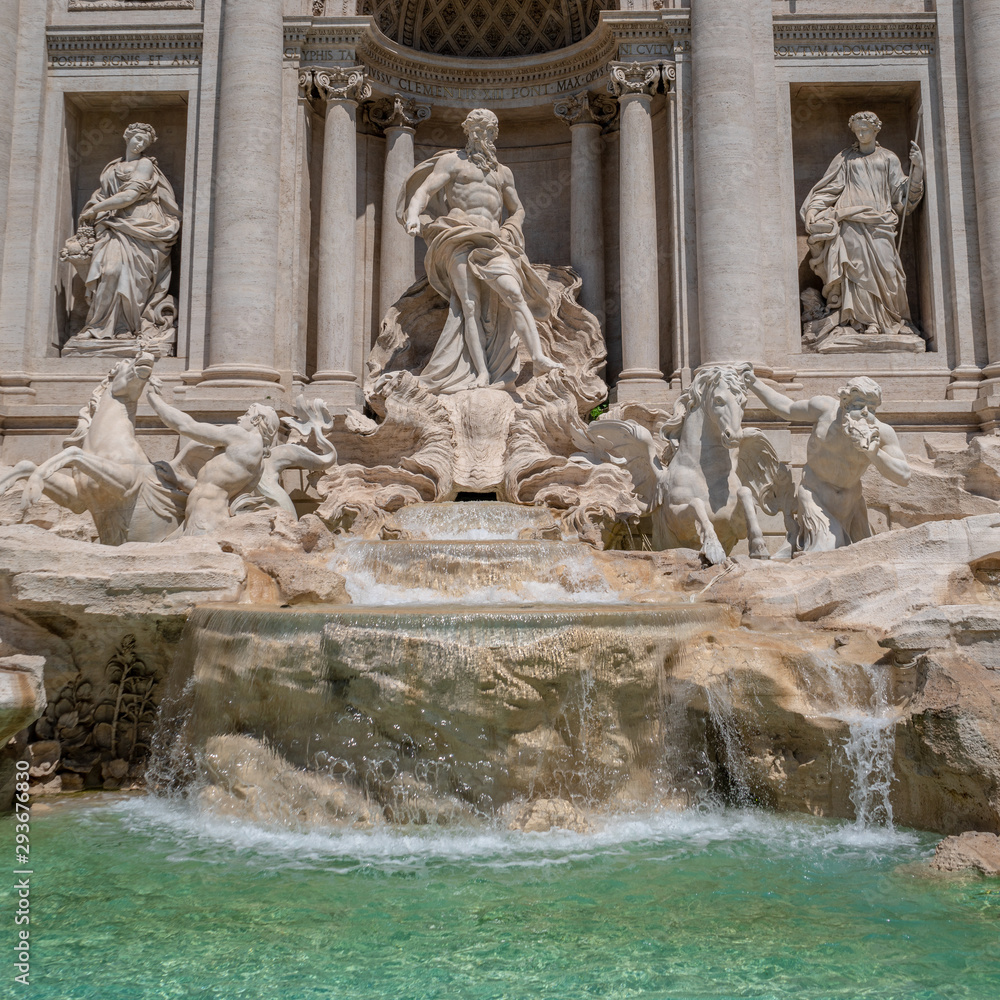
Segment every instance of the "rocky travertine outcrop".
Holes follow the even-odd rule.
[[[1000,877],[1000,836],[995,834],[969,831],[959,835],[947,837],[939,843],[929,865],[933,869],[946,872],[957,872],[974,870],[988,876]]]
[[[675,601],[711,612],[679,645],[644,644],[634,625],[601,638],[608,656],[593,661],[592,612],[563,605],[568,632],[551,634],[535,649],[526,641],[479,644],[402,628],[403,609],[386,609],[369,645],[352,650],[342,627],[333,623],[317,643],[294,632],[256,639],[288,660],[270,689],[246,675],[268,724],[255,731],[237,704],[242,675],[223,683],[222,659],[215,657],[205,703],[213,712],[198,740],[230,735],[261,741],[297,771],[355,790],[376,814],[396,822],[449,822],[475,815],[483,772],[500,792],[493,806],[546,800],[606,808],[689,801],[707,788],[781,809],[852,817],[857,776],[845,750],[863,714],[884,713],[895,821],[949,833],[970,829],[1000,832],[1000,516],[988,515],[882,534],[847,548],[780,563],[741,559],[706,568],[693,552],[596,552],[584,545],[579,566],[563,544],[512,542],[519,559],[505,558],[504,543],[489,543],[478,560],[456,562],[450,593],[504,581],[506,590],[520,594],[518,579],[543,579],[575,601],[581,588],[614,607],[612,595],[652,612]],[[27,525],[0,529],[0,655],[45,657],[48,706],[16,748],[30,754],[37,788],[127,787],[141,776],[155,714],[193,605],[241,601],[310,615],[318,598],[330,613],[356,618],[343,585],[341,547],[316,518],[291,521],[280,513],[236,518],[219,543],[192,539],[156,545],[154,561],[140,544],[110,548],[69,540]],[[397,563],[401,551],[425,559],[422,544],[388,542],[397,561],[385,562],[386,584],[420,578],[419,565]],[[318,732],[299,715],[305,709],[340,732],[319,763],[300,734]],[[225,781],[216,795],[220,809],[248,809]],[[490,611],[511,624],[531,614],[487,605],[467,614]],[[559,557],[540,574],[524,546]],[[326,664],[312,682],[301,665],[313,654]],[[530,824],[548,822],[550,809],[524,811]]]

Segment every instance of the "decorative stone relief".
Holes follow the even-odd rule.
[[[803,293],[803,343],[807,348],[823,353],[866,351],[925,351],[925,342],[910,319],[905,277],[900,256],[901,234],[906,217],[918,206],[923,194],[924,159],[916,141],[910,142],[910,174],[904,174],[898,157],[878,144],[876,137],[883,124],[873,112],[858,112],[848,123],[857,141],[834,158],[823,178],[811,189],[801,208],[811,254],[809,264],[822,281],[822,307],[814,294]]]
[[[651,96],[656,93],[661,80],[661,67],[660,63],[634,61],[628,62],[613,61],[609,65],[610,80],[607,88],[618,98],[632,94],[643,94]]]
[[[63,356],[134,354],[137,344],[157,357],[171,354],[176,336],[176,303],[169,291],[171,274],[170,251],[178,238],[181,224],[180,211],[171,185],[153,157],[144,154],[156,140],[156,133],[149,124],[133,123],[125,130],[126,155],[105,166],[99,186],[80,213],[77,233],[66,242],[59,259],[72,264],[85,285],[88,311],[83,328],[75,332],[63,348]]]
[[[605,128],[613,122],[618,112],[618,103],[603,95],[593,94],[584,91],[556,101],[553,107],[554,114],[571,127],[576,124],[593,123]]]
[[[851,380],[839,390],[838,398],[822,395],[795,402],[759,379],[751,372],[746,375],[747,384],[770,410],[785,419],[804,421],[814,425],[807,446],[807,461],[794,500],[794,515],[797,525],[796,552],[828,551],[871,536],[867,509],[862,491],[862,477],[870,466],[891,482],[904,487],[910,482],[911,471],[894,430],[875,418],[875,410],[881,402],[881,389],[875,381],[863,376]]]
[[[194,9],[195,5],[194,0],[69,0],[68,11],[86,11],[110,9],[116,10],[133,9],[161,10],[166,9]]]
[[[419,123],[430,117],[431,111],[430,105],[417,103],[414,98],[406,98],[396,93],[392,98],[386,98],[366,104],[366,112],[372,124],[382,131],[396,127],[415,129]]]
[[[420,50],[447,55],[488,58],[520,56],[551,51],[579,41],[595,28],[603,5],[595,0],[481,0],[477,3],[460,4],[443,0],[365,0],[361,13],[372,15],[381,32],[400,44]]]
[[[363,65],[347,68],[309,68],[301,70],[299,76],[300,93],[308,100],[344,100],[359,103],[371,96],[371,88]]]

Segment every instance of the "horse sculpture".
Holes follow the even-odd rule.
[[[710,564],[723,563],[739,538],[748,538],[751,558],[769,559],[758,518],[757,505],[770,515],[789,506],[792,483],[790,474],[759,430],[741,428],[748,392],[745,378],[752,365],[703,367],[679,399],[672,415],[660,430],[659,444],[650,432],[633,421],[599,420],[588,425],[587,439],[613,463],[628,467],[637,494],[653,519],[653,548],[697,548]]]
[[[80,411],[77,427],[65,441],[63,451],[39,464],[24,459],[0,479],[0,496],[18,480],[27,479],[22,496],[23,509],[44,495],[76,513],[91,512],[102,544],[117,545],[129,541],[156,542],[172,534],[183,521],[186,494],[173,482],[173,471],[167,463],[152,463],[134,436],[137,403],[152,373],[155,356],[143,350],[134,357],[115,364]]]

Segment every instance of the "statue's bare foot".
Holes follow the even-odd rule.
[[[74,339],[80,340],[84,340],[95,339],[95,336],[93,332],[88,330],[82,330],[74,336]]]
[[[877,324],[873,323],[868,325],[864,332],[864,334],[869,336],[877,335],[881,332],[880,328]]]
[[[489,388],[490,382],[488,373],[480,373],[473,382],[473,388]]]
[[[555,370],[565,370],[565,366],[543,354],[538,357],[533,359],[533,367],[535,375],[542,375]]]

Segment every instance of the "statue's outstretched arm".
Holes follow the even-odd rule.
[[[166,403],[151,384],[147,396],[148,401],[163,423],[180,434],[200,443],[217,447],[225,447],[232,443],[233,431],[238,429],[231,426],[220,426],[197,421],[182,411]]]
[[[748,386],[772,412],[787,419],[814,422],[822,412],[822,403],[823,397],[814,397],[808,400],[795,401],[763,382],[754,373],[750,373],[745,376],[745,380]]]

